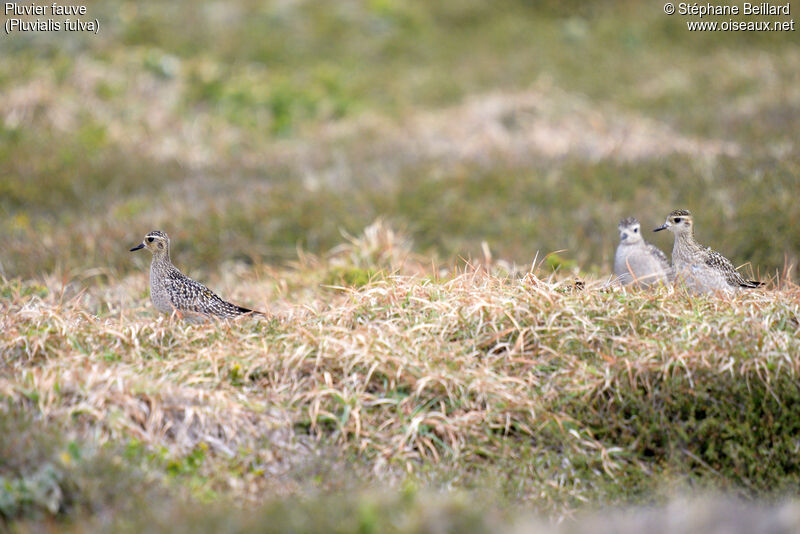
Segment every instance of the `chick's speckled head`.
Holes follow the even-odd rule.
[[[629,217],[619,221],[618,228],[620,236],[620,243],[628,245],[643,241],[640,230],[640,223],[635,217]]]

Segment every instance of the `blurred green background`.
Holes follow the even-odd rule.
[[[213,270],[220,261],[231,259],[281,264],[296,257],[297,247],[321,254],[381,216],[413,238],[415,251],[445,260],[479,255],[485,239],[496,256],[525,265],[537,254],[562,249],[587,272],[610,272],[619,218],[635,214],[646,228],[660,224],[671,208],[689,208],[696,214],[698,240],[765,274],[797,260],[800,249],[798,182],[800,175],[800,48],[796,33],[688,33],[683,16],[666,16],[659,3],[631,1],[578,2],[371,0],[324,2],[298,0],[201,2],[172,0],[89,2],[87,18],[100,19],[100,33],[15,33],[0,40],[0,226],[3,236],[0,259],[5,276],[32,276],[57,269],[75,271],[106,265],[121,275],[139,267],[126,252],[148,231],[159,227],[173,236],[178,265]],[[670,251],[672,236],[654,235],[650,240]]]

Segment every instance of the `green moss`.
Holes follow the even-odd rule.
[[[0,503],[0,520],[13,523],[19,520],[49,518],[61,520],[67,517],[77,518],[90,513],[129,513],[164,494],[152,478],[145,477],[133,462],[127,465],[120,462],[113,448],[103,449],[90,442],[65,439],[57,428],[34,421],[30,414],[17,408],[0,410]]]
[[[14,300],[30,296],[34,296],[40,298],[46,298],[49,294],[49,290],[43,286],[33,282],[24,282],[19,279],[0,282],[0,298]]]
[[[549,268],[553,271],[565,270],[569,272],[577,267],[577,263],[573,260],[568,260],[556,253],[550,253],[546,258],[546,263]]]
[[[383,277],[382,271],[377,271],[370,269],[363,269],[356,267],[342,267],[330,269],[327,273],[323,282],[325,285],[338,286],[353,287],[357,288],[362,287],[375,280],[382,279]]]
[[[640,376],[632,387],[616,391],[613,396],[601,395],[589,404],[577,403],[566,408],[576,419],[585,423],[595,437],[610,446],[622,447],[656,472],[681,472],[692,478],[728,489],[744,489],[753,494],[780,494],[797,491],[800,486],[800,460],[797,455],[795,437],[800,430],[800,423],[785,407],[800,401],[800,388],[794,379],[781,373],[767,384],[758,379],[747,380],[727,374],[705,373],[694,370],[690,381],[685,372],[677,371],[666,376],[659,372],[649,377]],[[649,387],[635,387],[647,383]]]

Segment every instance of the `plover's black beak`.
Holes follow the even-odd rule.
[[[664,230],[668,228],[670,226],[666,223],[654,229],[653,232],[656,232]]]
[[[139,250],[145,247],[144,243],[140,243],[139,245],[130,249],[131,252]]]

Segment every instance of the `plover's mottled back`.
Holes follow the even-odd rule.
[[[740,289],[760,287],[764,283],[745,279],[736,270],[731,262],[719,253],[696,242],[694,236],[692,214],[687,210],[674,210],[669,215],[664,224],[653,231],[669,230],[674,234],[675,238],[672,256],[675,281],[683,284],[692,291],[699,293],[718,292],[716,291],[732,292]]]
[[[169,237],[162,231],[151,231],[145,237],[141,244],[129,250],[136,251],[146,247],[153,255],[151,265],[150,276],[151,300],[155,308],[161,312],[168,313],[175,311],[197,313],[225,318],[233,318],[247,314],[265,315],[260,312],[232,304],[222,299],[206,287],[184,275],[171,263],[169,253]]]
[[[669,279],[670,267],[666,256],[660,249],[644,240],[641,234],[639,221],[633,217],[629,217],[620,221],[618,227],[620,234],[620,242],[616,250],[614,267],[617,280],[624,285],[635,284],[644,287],[648,287],[660,283],[666,284]]]

